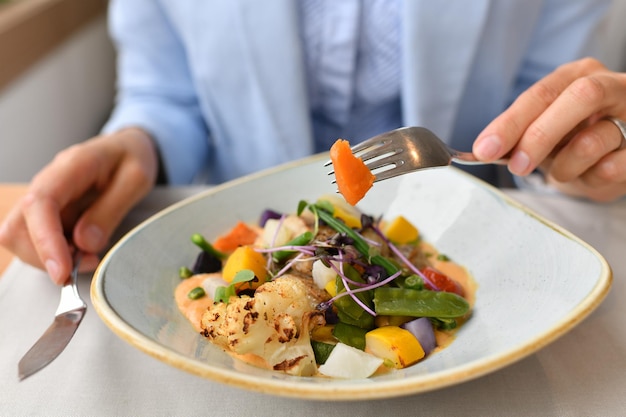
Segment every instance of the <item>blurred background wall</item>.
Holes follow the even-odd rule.
[[[106,0],[11,0],[0,4],[0,182],[27,182],[61,149],[95,135],[110,113],[114,101],[115,54],[106,29]]]
[[[109,114],[114,100],[115,54],[106,30],[106,0],[0,0],[0,182],[27,182],[61,149],[90,137],[97,133]],[[607,22],[607,38],[604,59],[609,68],[626,71],[626,0],[613,0],[614,4]]]

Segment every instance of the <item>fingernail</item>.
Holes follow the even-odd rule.
[[[519,151],[514,153],[509,162],[509,168],[511,172],[516,175],[526,175],[528,169],[530,165],[530,158],[524,151]]]
[[[59,274],[60,270],[59,265],[56,261],[52,259],[48,259],[45,263],[45,267],[48,273],[54,282],[59,282],[60,280]]]
[[[495,158],[501,149],[501,140],[498,136],[494,135],[490,135],[482,138],[477,142],[474,151],[475,155],[480,159],[489,160]]]
[[[102,240],[104,235],[102,229],[95,225],[90,225],[85,229],[84,236],[89,245],[95,250],[99,249],[102,243]]]

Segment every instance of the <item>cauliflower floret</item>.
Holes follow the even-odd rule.
[[[264,284],[257,289],[254,297],[232,297],[228,304],[220,303],[211,306],[202,318],[203,334],[216,344],[229,351],[242,355],[251,353],[264,358],[270,368],[297,375],[313,375],[316,371],[315,361],[309,338],[311,326],[323,325],[323,314],[315,310],[316,301],[308,295],[307,286],[298,276],[286,275]]]
[[[286,274],[279,278],[265,284],[258,288],[254,297],[257,303],[257,309],[269,314],[269,318],[282,313],[293,316],[297,326],[301,326],[302,316],[307,312],[313,310],[316,306],[315,301],[309,298],[306,284],[304,283],[302,278],[290,274]]]
[[[262,247],[273,246],[275,247],[285,245],[290,240],[310,230],[309,229],[304,220],[298,216],[294,215],[287,215],[282,221],[277,219],[268,219],[266,222],[262,232],[257,240],[255,244]]]
[[[317,372],[317,366],[311,345],[310,338],[310,334],[313,329],[324,325],[325,321],[324,314],[320,311],[315,310],[304,314],[301,331],[298,337],[288,344],[269,346],[272,354],[268,361],[272,365],[272,369],[283,371],[292,375],[311,376]]]

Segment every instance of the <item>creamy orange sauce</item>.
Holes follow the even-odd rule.
[[[200,326],[201,320],[204,313],[213,303],[213,300],[207,296],[201,298],[196,300],[193,300],[188,297],[188,293],[193,289],[197,287],[201,287],[205,278],[211,274],[200,274],[181,281],[178,285],[175,291],[175,300],[178,307],[181,312],[191,323],[196,331],[201,332],[202,330]]]
[[[429,243],[421,243],[420,245],[423,251],[429,254],[429,260],[434,268],[458,282],[463,288],[465,292],[465,298],[473,308],[475,301],[475,295],[477,288],[477,284],[467,269],[451,260],[446,261],[438,260],[439,251]]]

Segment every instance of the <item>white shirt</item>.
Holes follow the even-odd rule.
[[[401,66],[401,35],[400,0],[300,0],[300,28],[302,41],[304,46],[307,86],[311,111],[316,152],[327,150],[337,138],[341,137],[355,143],[375,134],[400,127],[402,122],[400,100]]]

